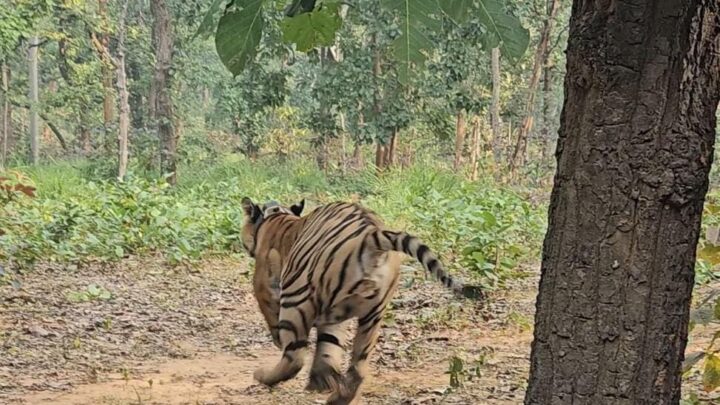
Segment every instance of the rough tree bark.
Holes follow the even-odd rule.
[[[501,88],[500,65],[500,52],[499,48],[493,48],[491,52],[492,87],[492,95],[490,109],[492,136],[492,146],[495,165],[497,167],[501,164],[502,154],[502,139],[500,111],[500,92]]]
[[[680,399],[681,369],[687,338],[696,249],[715,140],[715,114],[720,96],[720,3],[716,0],[646,0],[627,2],[574,1],[567,54],[566,97],[562,114],[556,155],[558,167],[549,210],[549,228],[545,239],[526,404],[677,404]]]
[[[151,2],[151,9],[154,19],[153,25],[155,56],[156,60],[152,82],[153,86],[155,104],[153,109],[157,123],[158,133],[161,144],[161,170],[163,174],[169,174],[168,183],[175,185],[177,180],[177,167],[176,163],[177,147],[177,138],[174,125],[173,108],[170,91],[171,83],[170,69],[172,64],[173,42],[173,34],[170,13],[165,0],[156,0]]]
[[[453,165],[455,172],[461,169],[463,158],[462,154],[464,147],[466,132],[466,119],[464,110],[457,111],[456,120],[456,128],[455,149],[455,153]]]
[[[551,0],[548,9],[548,16],[544,23],[538,46],[536,49],[532,74],[528,88],[528,96],[526,100],[525,111],[525,115],[519,130],[512,158],[510,161],[510,172],[514,175],[518,168],[524,164],[527,151],[527,139],[532,128],[535,108],[535,98],[543,66],[545,65],[547,59],[549,38],[553,29],[560,4],[559,0]]]
[[[34,165],[39,163],[39,149],[40,145],[39,136],[39,132],[40,128],[38,111],[39,105],[39,89],[38,62],[39,40],[37,36],[33,36],[29,42],[28,56],[29,80],[29,100],[30,104],[29,125],[30,163]]]

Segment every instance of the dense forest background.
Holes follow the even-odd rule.
[[[408,62],[398,58],[398,40],[415,33],[403,23],[423,21],[422,14],[403,17],[377,0],[330,2],[338,18],[318,15],[314,32],[288,22],[286,5],[272,2],[259,12],[265,23],[253,52],[240,49],[241,69],[222,57],[223,35],[212,35],[222,2],[99,0],[9,0],[0,10],[0,284],[11,292],[37,287],[26,275],[52,271],[81,272],[59,293],[72,304],[112,301],[120,294],[109,281],[85,282],[85,275],[102,269],[151,266],[182,274],[208,273],[218,261],[245,268],[248,263],[238,238],[243,219],[239,201],[247,195],[258,201],[277,200],[289,204],[305,197],[311,207],[335,200],[359,201],[377,211],[391,227],[416,233],[441,254],[449,268],[495,292],[499,303],[514,289],[522,292],[525,307],[490,307],[484,315],[473,314],[471,323],[496,318],[529,335],[532,312],[527,297],[534,297],[542,239],[547,227],[547,203],[555,170],[555,149],[561,114],[571,2],[555,0],[465,2],[471,11],[463,15],[443,14],[436,17],[437,28],[417,39],[425,49],[405,49]],[[713,169],[694,278],[702,294],[692,324],[713,324],[720,316],[713,286],[719,275],[720,178]],[[708,398],[720,383],[720,358],[707,335],[694,348],[700,355],[689,357],[687,401]],[[489,352],[440,358],[454,390],[479,378]],[[422,331],[452,329],[471,316],[454,307],[458,314],[436,311],[412,325]],[[9,367],[20,358],[29,365],[35,357],[17,352],[0,356],[0,366]],[[495,6],[487,15],[507,29],[492,31],[480,7]],[[118,371],[121,362],[115,358],[105,366],[91,365],[92,370]],[[32,390],[16,380],[8,395],[23,395]],[[487,398],[487,385],[463,393]],[[95,337],[69,334],[63,338],[87,343]],[[0,331],[11,348],[13,331]]]

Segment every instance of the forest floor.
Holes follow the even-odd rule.
[[[241,260],[209,260],[196,270],[171,269],[154,260],[128,259],[111,266],[92,266],[71,270],[45,266],[25,275],[19,288],[8,285],[0,286],[0,403],[17,404],[321,404],[326,395],[303,392],[307,369],[294,379],[270,390],[253,382],[252,373],[257,367],[274,363],[280,355],[271,342],[251,292],[248,262]],[[526,382],[537,279],[536,270],[511,282],[510,288],[496,293],[478,308],[452,301],[437,284],[406,274],[386,320],[363,396],[364,404],[522,404]],[[455,355],[464,361],[464,387],[450,389],[450,361]],[[690,350],[702,348],[714,332],[708,328],[696,328]],[[107,298],[87,287],[94,283],[112,294]],[[695,391],[699,377],[692,376],[687,384]]]

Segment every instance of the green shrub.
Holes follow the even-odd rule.
[[[174,188],[161,181],[131,176],[123,183],[112,180],[89,181],[85,162],[38,168],[28,171],[38,186],[39,194],[37,199],[18,198],[0,207],[0,263],[8,263],[10,268],[28,268],[38,261],[69,263],[118,260],[128,255],[162,254],[171,264],[197,260],[207,255],[225,255],[241,251],[238,238],[243,219],[240,204],[242,197],[249,196],[258,201],[277,200],[288,204],[307,197],[311,206],[335,200],[357,199],[383,217],[389,227],[414,233],[421,237],[453,267],[466,269],[488,287],[500,286],[519,261],[537,252],[544,225],[543,209],[529,205],[521,195],[488,182],[468,182],[449,171],[424,165],[377,175],[370,169],[344,176],[323,174],[312,162],[264,160],[252,162],[234,155],[227,155],[212,165],[203,164],[183,166],[180,170],[180,183]]]

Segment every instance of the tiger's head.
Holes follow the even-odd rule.
[[[300,217],[305,205],[304,199],[300,202],[289,207],[281,205],[275,201],[271,201],[259,206],[253,202],[250,198],[244,197],[241,202],[243,208],[245,220],[241,233],[241,240],[244,247],[251,257],[255,257],[255,248],[258,231],[265,220],[271,216],[277,214],[288,214]]]

